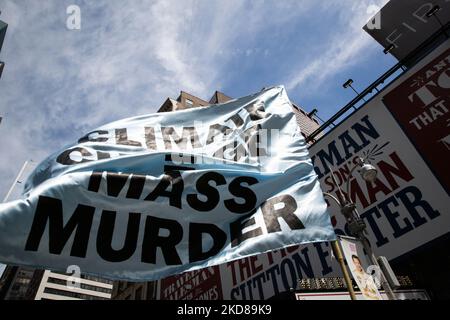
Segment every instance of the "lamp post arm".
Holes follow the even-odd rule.
[[[325,192],[323,192],[323,195],[330,197],[332,199],[341,207],[341,204],[339,200],[333,195],[329,193]]]
[[[331,176],[334,184],[338,190],[338,194],[337,192],[339,206],[342,207],[346,202],[347,201],[344,194],[343,193],[337,181],[333,171],[331,169],[327,169],[331,172]]]
[[[351,201],[350,196],[350,181],[354,171],[356,171],[354,170],[360,166],[360,163],[358,163],[354,165],[350,171],[348,178],[346,182],[346,194],[349,201]]]

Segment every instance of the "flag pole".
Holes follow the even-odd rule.
[[[344,258],[338,238],[336,240],[332,241],[331,242],[332,247],[334,254],[338,261],[341,269],[344,276],[344,280],[346,284],[349,293],[352,300],[356,300],[356,296],[354,291],[352,282],[345,264]],[[340,193],[338,193],[339,199],[338,199],[333,195],[329,193],[325,192],[322,194],[332,199],[341,207],[341,200],[340,202],[341,197],[344,196]],[[335,178],[333,172],[332,173],[333,180],[335,183]]]
[[[339,242],[339,240],[333,240],[335,241],[331,241],[331,243],[334,254],[338,261],[341,269],[344,276],[344,279],[349,293],[352,300],[357,300],[356,297],[353,287],[352,281],[351,280],[347,269],[345,264],[344,259],[341,248]]]
[[[3,202],[9,201],[8,200],[11,194],[14,189],[14,188],[22,175],[27,166],[29,161],[25,161],[25,162],[22,167],[14,181],[7,193],[3,200]]]

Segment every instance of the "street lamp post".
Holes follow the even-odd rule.
[[[351,280],[350,276],[346,267],[343,254],[338,240],[336,240],[331,242],[334,254],[338,261],[344,276],[344,280],[346,284],[351,300],[357,300],[356,295],[354,291],[353,284]]]
[[[376,179],[377,173],[377,169],[373,166],[364,162],[364,159],[358,158],[357,162],[350,171],[346,184],[347,195],[344,194],[340,187],[332,170],[330,170],[333,182],[338,189],[337,198],[332,195],[332,198],[340,207],[341,212],[344,216],[347,222],[350,233],[358,239],[362,244],[364,249],[370,260],[371,264],[379,268],[381,277],[381,284],[387,295],[389,300],[396,300],[395,295],[382,270],[372,249],[369,241],[365,234],[366,234],[366,226],[364,221],[360,217],[355,205],[350,198],[349,187],[349,183],[353,173],[358,168],[360,168],[360,173],[365,181],[372,182]],[[325,192],[325,195],[331,196],[331,195]]]
[[[443,24],[437,15],[437,11],[438,13],[441,9],[442,8],[438,5],[436,5],[430,9],[426,14],[427,17],[429,18],[434,17],[440,26],[446,37],[447,39],[449,36]]]
[[[331,242],[332,248],[334,255],[337,259],[344,277],[344,280],[346,284],[349,294],[352,300],[357,300],[356,295],[354,291],[352,282],[350,278],[350,276],[346,267],[343,254],[339,243],[339,239]],[[336,197],[331,194],[324,192],[323,194],[326,196],[330,197],[332,199],[340,205],[339,201]]]
[[[350,87],[357,95],[358,96],[360,94],[352,85],[354,81],[352,80],[354,79],[349,79],[342,85],[344,89],[346,89]],[[362,99],[363,101],[367,102],[363,96]],[[356,110],[358,109],[354,106],[352,107]]]

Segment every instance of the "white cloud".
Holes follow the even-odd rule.
[[[230,87],[238,87],[254,80],[253,75],[239,73],[241,62],[257,63],[259,57],[269,64],[279,64],[283,59],[275,49],[279,37],[292,33],[292,25],[308,19],[311,11],[335,12],[338,19],[336,28],[325,22],[318,24],[317,28],[331,28],[327,39],[318,38],[309,46],[328,46],[321,55],[307,58],[301,64],[290,60],[292,73],[286,76],[287,88],[303,86],[312,78],[323,81],[349,64],[356,63],[355,57],[369,45],[360,28],[366,21],[348,20],[352,15],[361,16],[365,13],[364,4],[384,2],[378,1],[327,0],[319,2],[315,0],[209,0],[161,0],[124,2],[117,0],[80,1],[65,0],[41,1],[23,1],[3,0],[1,17],[9,26],[1,57],[7,63],[0,84],[0,113],[4,118],[0,128],[0,195],[4,194],[24,161],[30,159],[38,161],[95,127],[112,120],[155,111],[168,96],[175,97],[181,89],[206,99],[216,90],[228,83]],[[75,2],[81,8],[81,31],[66,30],[66,7]],[[268,48],[262,44],[267,36],[275,48]],[[332,59],[333,67],[322,71],[324,63]]]
[[[294,67],[292,72],[286,81],[286,86],[287,90],[292,90],[301,87],[303,91],[308,91],[314,86],[318,86],[326,80],[349,66],[358,64],[363,59],[368,59],[367,52],[370,46],[375,46],[374,40],[362,30],[362,26],[373,16],[373,12],[368,12],[367,8],[375,5],[381,8],[385,4],[390,0],[365,0],[361,1],[328,1],[328,10],[336,10],[336,6],[340,7],[338,19],[328,25],[331,31],[328,36],[328,39],[322,39],[322,46],[321,53],[317,55],[306,62],[302,61],[299,65]]]

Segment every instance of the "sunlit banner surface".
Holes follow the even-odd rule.
[[[64,271],[71,265],[79,266],[82,273],[95,274],[113,279],[140,280],[153,280],[187,271],[216,265],[252,255],[296,244],[334,240],[335,236],[318,181],[305,142],[296,122],[291,105],[284,88],[280,86],[266,89],[256,94],[222,104],[173,112],[152,114],[122,120],[103,126],[84,135],[74,144],[68,146],[50,156],[39,165],[26,181],[23,199],[0,205],[0,262],[46,268]]]

